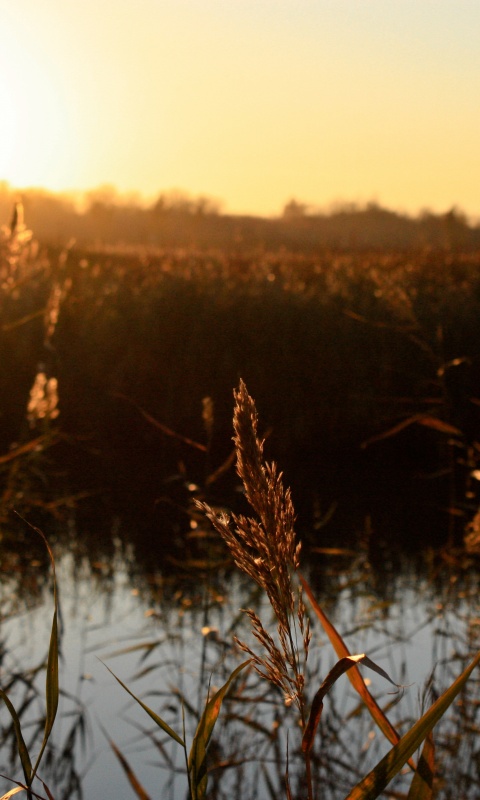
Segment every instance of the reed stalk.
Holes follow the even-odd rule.
[[[304,733],[308,719],[307,701],[305,693],[305,676],[311,633],[300,585],[293,579],[299,567],[301,544],[297,542],[294,528],[295,516],[290,490],[284,488],[282,478],[275,464],[264,463],[263,444],[258,435],[258,418],[254,402],[242,380],[238,390],[234,392],[234,438],[237,460],[237,471],[243,483],[246,497],[257,517],[217,515],[208,504],[199,502],[198,506],[205,514],[226,543],[237,567],[254,581],[266,594],[277,620],[275,640],[267,631],[258,615],[251,609],[246,610],[254,636],[261,645],[261,651],[257,652],[235,636],[236,645],[250,656],[255,672],[281,690],[287,705],[295,705],[299,714],[301,728]],[[304,753],[308,799],[313,800],[313,791],[309,751]]]

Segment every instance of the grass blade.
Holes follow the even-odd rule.
[[[406,428],[413,424],[419,424],[433,429],[446,434],[453,435],[462,436],[461,430],[437,418],[427,414],[419,413],[403,420],[388,430],[370,438],[361,445],[364,449],[371,444],[394,436]]]
[[[0,697],[4,702],[12,718],[17,742],[17,746],[24,774],[25,780],[27,784],[31,781],[32,773],[32,767],[30,757],[22,733],[20,720],[13,705],[4,691],[0,688]]]
[[[166,722],[138,698],[112,671],[105,663],[104,665],[122,687],[146,712],[161,729],[184,748],[185,748],[185,743]]]
[[[6,454],[0,456],[0,465],[16,459],[22,455],[41,448],[41,446],[47,439],[47,435],[41,435],[25,444],[17,447]]]
[[[206,753],[221,707],[224,698],[238,674],[250,663],[250,658],[234,670],[224,685],[207,703],[199,723],[193,740],[188,762],[192,800],[203,800],[206,795],[207,780]]]
[[[7,800],[11,797],[20,792],[26,791],[26,792],[30,791],[30,794],[38,800],[44,800],[46,799],[32,790],[32,789],[18,781],[16,781],[0,773],[0,777],[10,781],[15,784],[15,788],[12,789],[5,793],[0,799],[1,800]],[[49,800],[53,800],[52,796],[49,793]]]
[[[465,684],[473,670],[480,664],[480,651],[470,664],[454,682],[387,754],[377,765],[348,795],[344,800],[373,800],[378,797],[390,781],[398,772],[424,740],[454,700]]]
[[[435,749],[432,732],[430,732],[426,737],[419,762],[411,784],[407,800],[433,800],[433,784],[435,773]]]
[[[401,738],[367,688],[357,666],[355,666],[347,672],[349,680],[364,702],[372,717],[380,729],[392,744],[396,744]],[[342,659],[351,655],[342,638],[319,605],[318,604],[307,581],[300,575],[300,581],[316,615],[329,638],[332,645],[338,657]],[[411,759],[409,763],[412,769],[417,768]]]
[[[141,784],[126,758],[125,757],[113,741],[107,736],[107,739],[113,751],[120,763],[135,794],[139,800],[150,800],[150,797]]]
[[[203,452],[207,453],[207,448],[206,446],[178,433],[156,419],[147,412],[132,399],[125,395],[119,392],[114,392],[113,395],[133,405],[146,420],[153,426],[161,431],[166,435],[174,438],[185,443],[186,444]]]
[[[304,753],[309,753],[313,745],[314,738],[320,719],[323,708],[323,699],[338,679],[346,672],[354,667],[357,663],[362,663],[381,675],[391,683],[396,686],[385,671],[379,667],[369,658],[364,654],[342,657],[330,671],[317,692],[314,697],[308,722],[306,726],[302,741],[302,749]]]
[[[13,788],[3,795],[0,799],[1,800],[7,800],[11,797],[20,792],[26,790],[26,787],[16,786],[18,787]]]
[[[48,787],[42,779],[41,782],[49,800],[54,800],[54,798]]]
[[[58,708],[59,692],[58,661],[59,648],[58,650],[58,636],[57,603],[55,595],[55,609],[53,618],[48,657],[47,665],[46,688],[46,711],[45,738],[47,741],[52,729]]]
[[[448,435],[452,435],[462,437],[463,435],[461,431],[456,427],[438,418],[430,416],[425,416],[418,420],[419,424],[433,429]]]
[[[54,724],[58,707],[59,695],[59,687],[58,664],[59,657],[58,634],[58,602],[56,576],[54,555],[46,538],[42,531],[29,523],[27,523],[42,539],[47,549],[51,561],[53,576],[54,612],[51,631],[47,663],[46,684],[46,714],[44,734],[42,745],[30,778],[30,785],[34,778],[40,763]]]

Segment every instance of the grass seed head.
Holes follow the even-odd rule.
[[[224,514],[218,516],[206,503],[197,503],[226,543],[237,567],[254,581],[266,594],[277,619],[278,645],[270,634],[265,630],[259,617],[250,609],[246,612],[250,619],[253,634],[262,647],[262,655],[255,654],[244,642],[236,639],[238,646],[252,657],[254,668],[262,676],[280,688],[289,702],[295,701],[300,708],[303,704],[304,675],[300,666],[300,655],[297,643],[297,630],[303,647],[303,665],[306,661],[310,638],[309,627],[305,623],[305,609],[301,593],[292,583],[292,574],[298,569],[301,546],[297,541],[294,528],[295,516],[290,490],[284,488],[282,478],[275,465],[264,462],[263,441],[258,438],[258,418],[255,405],[242,380],[238,390],[234,392],[235,403],[234,416],[234,438],[238,474],[243,483],[246,497],[256,516],[248,517],[232,514],[230,518]]]

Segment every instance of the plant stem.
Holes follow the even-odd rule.
[[[313,788],[312,779],[311,766],[310,753],[306,751],[305,755],[305,759],[306,779],[307,784],[308,800],[314,800],[313,795]]]

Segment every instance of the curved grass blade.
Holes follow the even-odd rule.
[[[424,740],[454,700],[465,684],[473,671],[480,663],[480,651],[470,664],[454,682],[387,754],[377,765],[348,795],[344,800],[373,800],[378,797],[390,781],[399,771]]]
[[[22,733],[20,720],[13,705],[4,691],[0,688],[0,697],[4,702],[12,718],[16,737],[18,750],[26,783],[31,782],[32,774],[32,766],[29,754]]]
[[[1,800],[7,800],[14,795],[24,791],[28,792],[29,791],[31,795],[39,800],[46,800],[42,796],[35,793],[32,789],[18,781],[13,780],[2,774],[0,774],[0,777],[10,781],[15,784],[15,788],[12,789],[5,793],[0,799]],[[52,795],[47,791],[49,800],[53,800]],[[42,783],[46,789],[46,787],[42,780]]]
[[[394,436],[406,428],[413,424],[419,424],[436,430],[440,432],[452,435],[462,436],[461,430],[437,418],[427,414],[419,413],[403,420],[388,430],[372,437],[362,443],[361,447],[364,449],[374,443]]]
[[[175,731],[159,716],[138,698],[112,671],[108,666],[104,664],[107,669],[122,687],[146,712],[161,729],[184,748],[185,748],[185,743]]]
[[[27,787],[15,787],[10,790],[1,797],[0,800],[8,800],[8,799],[21,791],[25,791]]]
[[[238,674],[251,662],[250,658],[234,670],[224,685],[207,703],[199,723],[193,740],[188,762],[192,800],[202,800],[206,797],[207,779],[206,753],[221,707],[224,698]]]
[[[462,432],[456,427],[438,418],[427,415],[418,420],[419,424],[433,429],[446,434],[456,436],[462,437]]]
[[[400,739],[399,735],[367,688],[356,665],[346,673],[351,683],[362,699],[375,722],[385,736],[392,744],[396,744]],[[301,575],[300,581],[316,615],[329,638],[332,645],[338,657],[343,658],[348,657],[350,653],[342,638],[317,602],[309,585]],[[408,763],[414,771],[417,765],[410,759]]]
[[[302,740],[302,752],[309,753],[313,745],[314,738],[320,719],[323,708],[323,699],[335,683],[344,673],[353,668],[356,664],[361,663],[375,671],[391,683],[396,686],[387,673],[368,657],[364,654],[359,654],[341,658],[330,671],[317,692],[313,700],[309,719]]]
[[[430,732],[426,737],[421,756],[409,790],[407,800],[433,800],[433,784],[435,773],[435,749],[432,732]]]

